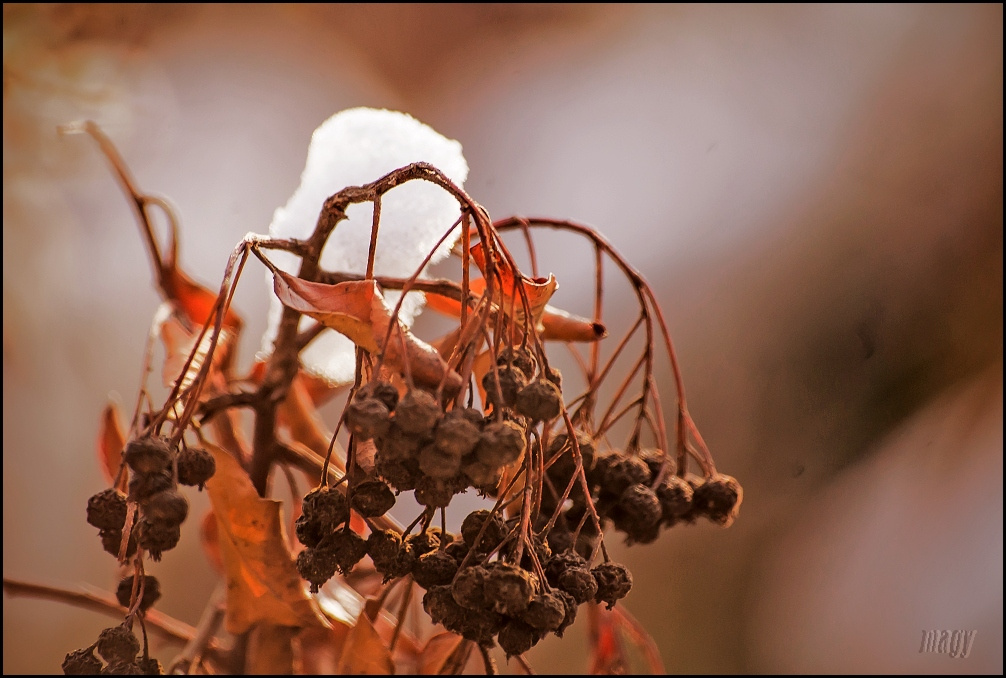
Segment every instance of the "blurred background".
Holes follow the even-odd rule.
[[[667,531],[654,545],[612,548],[636,577],[625,605],[653,633],[669,672],[798,672],[1001,673],[1003,669],[1002,115],[1003,5],[792,6],[540,5],[4,5],[3,11],[3,568],[5,577],[110,590],[117,580],[112,563],[83,519],[87,497],[105,486],[94,452],[100,412],[110,396],[130,411],[139,383],[144,342],[158,299],[134,219],[102,157],[85,137],[58,137],[56,125],[91,117],[115,140],[144,190],[168,197],[182,216],[182,262],[189,272],[215,288],[231,248],[248,231],[263,232],[299,182],[311,131],[335,111],[360,105],[404,110],[462,145],[471,170],[465,188],[497,218],[513,214],[565,217],[594,225],[649,279],[661,301],[681,359],[692,412],[722,471],[741,479],[746,493],[739,519],[728,531],[706,524]],[[66,652],[90,643],[111,618],[54,603],[4,597],[4,673],[54,673]],[[193,625],[216,583],[190,519],[180,546],[154,568],[165,592],[160,609]],[[528,656],[540,672],[584,672],[585,622],[562,640],[545,641]],[[556,306],[589,313],[587,269],[546,248],[542,264],[560,278]],[[251,360],[265,325],[266,289],[256,269],[243,283],[235,302],[246,320],[242,359]],[[968,659],[918,652],[924,629],[978,630]],[[612,327],[634,317],[609,304]]]

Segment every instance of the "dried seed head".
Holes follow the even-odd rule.
[[[629,536],[631,541],[647,543],[654,540],[659,531],[659,527],[662,516],[662,509],[660,501],[655,493],[643,484],[634,484],[627,488],[620,497],[612,515],[616,528]]]
[[[174,548],[180,539],[180,524],[142,519],[138,525],[138,545],[150,553],[151,558],[155,561],[160,561],[163,552]]]
[[[722,474],[716,474],[709,478],[695,489],[693,499],[693,504],[696,510],[701,512],[713,522],[725,527],[730,525],[736,517],[742,500],[743,494],[741,486],[733,477]]]
[[[520,615],[527,607],[537,588],[537,579],[532,573],[515,566],[499,562],[495,562],[488,568],[489,572],[486,578],[485,591],[486,600],[491,601],[494,610],[499,613],[511,616]]]
[[[494,409],[499,409],[505,407],[512,407],[516,401],[518,392],[527,384],[527,377],[523,371],[513,366],[498,366],[499,378],[497,382],[496,372],[489,370],[482,380],[482,385],[485,391],[487,401],[493,405]]]
[[[129,483],[129,500],[141,502],[160,492],[174,489],[175,483],[172,473],[169,469],[146,473],[133,473]]]
[[[353,399],[347,408],[345,418],[347,426],[351,432],[363,439],[379,438],[386,434],[390,426],[390,412],[384,403],[376,398],[363,396],[358,393]]]
[[[352,495],[352,506],[362,517],[375,517],[383,515],[394,506],[396,500],[394,494],[385,482],[378,480],[367,480],[354,487]]]
[[[506,654],[507,658],[525,653],[533,647],[541,637],[538,631],[519,619],[509,619],[500,630],[497,641]]]
[[[555,587],[569,594],[580,604],[593,600],[597,594],[597,583],[590,570],[585,567],[569,568],[558,575]]]
[[[442,585],[429,588],[423,598],[423,607],[434,623],[444,625],[449,628],[456,627],[465,614],[465,610],[454,600],[450,586]]]
[[[461,532],[464,542],[479,553],[487,553],[495,549],[506,536],[508,532],[501,514],[482,509],[472,512],[462,521]],[[482,532],[481,540],[477,539],[481,530]],[[488,520],[488,525],[482,530]]]
[[[472,452],[480,438],[481,432],[480,426],[472,421],[468,411],[475,412],[481,419],[481,415],[474,410],[451,410],[438,422],[434,435],[434,445],[443,452],[459,458]]]
[[[573,447],[567,432],[563,431],[552,438],[550,442],[545,456],[547,462],[555,458],[556,460],[546,471],[551,474],[556,474],[559,478],[563,478],[567,481],[576,468]],[[583,460],[583,468],[589,472],[594,468],[596,452],[594,439],[585,431],[577,430],[576,435],[577,445]]]
[[[521,370],[527,379],[533,377],[537,370],[538,364],[536,359],[530,350],[525,346],[518,347],[504,347],[499,353],[497,357],[497,365],[502,366],[511,365]]]
[[[417,483],[422,476],[417,459],[408,458],[400,459],[389,458],[383,451],[379,450],[375,456],[375,470],[377,474],[391,485],[398,492],[406,491],[415,489]]]
[[[503,466],[491,466],[483,463],[476,458],[469,461],[463,461],[461,468],[462,475],[470,481],[472,486],[488,492],[494,491],[502,478],[503,470]]]
[[[562,395],[558,387],[550,381],[543,379],[538,379],[529,383],[519,391],[515,403],[515,408],[518,412],[534,421],[549,421],[559,415],[562,405]]]
[[[94,656],[93,649],[89,647],[73,651],[67,654],[61,666],[65,675],[96,675],[101,671],[103,662]]]
[[[142,611],[146,611],[160,598],[161,594],[158,580],[154,576],[148,575],[143,575],[142,588],[143,592],[139,608]],[[116,597],[120,605],[129,608],[131,603],[131,599],[134,580],[134,576],[127,576],[120,580],[116,592]]]
[[[630,486],[638,483],[643,485],[650,479],[650,471],[646,463],[636,457],[630,456],[618,451],[614,451],[597,458],[595,468],[592,477],[596,478],[602,491],[617,498]]]
[[[126,496],[114,488],[110,488],[102,491],[90,497],[87,504],[87,523],[102,530],[121,530],[125,522],[127,511]]]
[[[322,585],[334,575],[338,566],[335,554],[328,549],[308,548],[298,553],[296,565],[301,577],[310,583],[312,592],[317,593]]]
[[[461,471],[461,456],[441,449],[433,444],[429,444],[421,449],[419,459],[419,468],[427,476],[431,478],[448,479],[453,477]]]
[[[330,553],[335,562],[337,569],[344,574],[348,573],[367,553],[367,542],[361,536],[350,530],[339,530],[327,536],[318,544],[317,550]]]
[[[626,596],[632,587],[632,576],[628,569],[623,564],[612,562],[605,562],[595,567],[591,572],[597,583],[597,592],[594,600],[599,603],[606,602],[609,610],[614,606],[615,602]]]
[[[395,409],[395,423],[405,433],[427,436],[432,432],[437,422],[444,412],[433,395],[425,391],[417,389],[410,389],[398,403]]]
[[[443,508],[448,506],[452,498],[456,493],[455,488],[456,484],[450,480],[446,480],[424,476],[417,481],[414,495],[417,502],[428,507]]]
[[[566,629],[574,623],[578,607],[578,603],[574,597],[568,593],[559,589],[554,589],[553,593],[559,597],[563,603],[565,611],[565,615],[563,620],[560,624],[554,631],[555,635],[561,638]]]
[[[484,647],[493,647],[493,637],[500,631],[506,620],[504,616],[488,610],[481,610],[477,612],[466,611],[455,628],[445,625],[451,631]]]
[[[401,549],[402,541],[400,534],[394,530],[386,529],[372,532],[367,539],[367,553],[376,563],[378,560],[385,561],[391,560],[397,557],[398,553]]]
[[[637,454],[638,458],[646,464],[650,473],[649,481],[645,484],[651,484],[658,474],[664,464],[669,458],[666,452],[658,448],[648,448],[640,450]]]
[[[424,532],[406,537],[404,541],[414,550],[417,558],[423,555],[439,548],[441,540],[441,531],[437,528],[430,528]]]
[[[302,503],[302,514],[308,520],[316,522],[324,533],[330,533],[349,519],[349,505],[344,495],[339,489],[328,486],[312,489],[305,496]]]
[[[136,473],[152,473],[167,470],[171,465],[173,454],[173,450],[166,438],[149,436],[130,441],[123,450],[122,457],[126,464]]]
[[[117,661],[130,662],[134,660],[140,649],[139,641],[128,628],[122,625],[104,629],[99,635],[96,648],[98,653],[108,663]]]
[[[183,485],[196,486],[201,490],[209,479],[215,474],[216,466],[215,460],[212,454],[203,448],[189,448],[185,447],[178,454],[178,482]]]
[[[523,428],[515,422],[509,421],[496,421],[485,426],[475,452],[479,461],[491,467],[498,468],[517,461],[521,456],[526,445],[526,440]]]
[[[479,564],[474,566],[467,567],[459,571],[452,584],[451,589],[454,599],[457,603],[465,608],[473,610],[481,610],[491,608],[491,603],[485,596],[485,584],[489,573],[487,569]]]
[[[566,607],[558,591],[550,592],[544,591],[539,593],[531,600],[520,619],[540,632],[554,631],[561,626],[566,616]]]
[[[142,504],[143,517],[152,522],[160,522],[168,524],[181,524],[188,515],[188,503],[184,496],[175,490],[169,489],[158,493],[145,500]]]
[[[321,524],[317,521],[309,518],[302,513],[295,522],[295,534],[302,545],[309,547],[313,547],[317,546],[321,539],[329,533],[324,530]]]
[[[660,502],[662,511],[662,521],[666,526],[671,526],[692,509],[693,489],[687,481],[675,475],[667,475],[656,489],[656,494]]]
[[[444,551],[439,549],[425,554],[417,560],[412,570],[413,578],[419,586],[428,589],[433,586],[447,585],[451,583],[458,571],[458,562]]]
[[[559,579],[562,573],[570,569],[585,569],[590,570],[586,560],[576,553],[569,551],[557,552],[546,562],[542,563],[546,578],[549,584],[554,587],[559,587]]]
[[[382,403],[386,407],[389,412],[394,410],[399,400],[399,395],[398,390],[390,381],[378,379],[361,386],[357,394],[362,397],[367,397],[374,398]]]
[[[108,553],[117,557],[120,549],[122,537],[122,529],[114,530],[101,530],[99,533],[103,548]],[[135,554],[137,547],[137,541],[134,530],[131,534],[127,545],[126,558],[130,557]]]
[[[156,658],[150,657],[137,659],[136,664],[140,669],[144,675],[163,675],[164,671],[162,665]]]

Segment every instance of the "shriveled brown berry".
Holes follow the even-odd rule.
[[[138,545],[150,553],[151,558],[155,561],[160,561],[163,552],[173,549],[178,543],[180,539],[180,524],[142,519],[138,526]]]
[[[647,448],[639,450],[637,454],[638,458],[646,464],[650,472],[650,478],[645,484],[649,485],[654,480],[666,461],[668,460],[668,455],[662,450],[658,448]]]
[[[540,632],[554,631],[562,624],[566,616],[566,607],[558,592],[542,591],[535,595],[522,615],[521,620]]]
[[[125,522],[127,511],[127,505],[126,496],[114,488],[110,488],[102,491],[90,497],[87,504],[87,523],[102,530],[121,530]]]
[[[106,662],[123,661],[133,661],[140,649],[140,643],[130,630],[123,625],[104,629],[99,635],[96,647],[97,652]]]
[[[136,473],[152,473],[167,470],[171,465],[174,452],[166,438],[150,436],[133,440],[128,443],[122,453],[122,460]]]
[[[450,586],[443,585],[430,587],[424,596],[422,601],[424,609],[435,624],[442,624],[450,628],[457,625],[465,615],[465,611],[454,599]]]
[[[485,491],[493,491],[498,485],[503,473],[503,466],[491,466],[483,463],[476,458],[469,461],[463,461],[461,468],[461,472],[464,477],[468,479],[472,486]]]
[[[459,566],[467,556],[470,550],[467,544],[462,540],[457,540],[452,542],[445,547],[444,552],[451,556]],[[474,565],[473,559],[469,559],[468,567]]]
[[[410,460],[417,457],[422,446],[426,444],[427,438],[422,435],[404,432],[393,418],[387,433],[381,438],[377,440],[377,457],[383,457],[385,461],[397,461]]]
[[[378,480],[368,480],[354,486],[352,496],[352,508],[364,517],[375,517],[383,515],[394,506],[396,500],[394,494],[385,482]]]
[[[456,409],[446,413],[440,420],[434,432],[434,445],[443,452],[459,458],[464,456],[473,451],[480,438],[481,432],[481,427],[473,421],[467,410],[460,410]]]
[[[596,478],[602,491],[615,497],[620,496],[630,485],[647,483],[650,477],[649,467],[640,459],[618,451],[614,451],[597,458],[594,472],[591,477]]]
[[[545,379],[538,379],[529,383],[518,392],[515,403],[515,410],[533,421],[549,421],[559,415],[562,405],[562,394],[556,385]]]
[[[421,449],[419,457],[419,466],[422,473],[431,478],[448,479],[453,477],[461,471],[461,456],[441,449],[430,443]]]
[[[102,530],[98,533],[102,543],[103,549],[108,553],[117,557],[120,549],[122,538],[122,529],[114,530]],[[128,541],[127,546],[126,557],[130,557],[135,554],[137,547],[137,540],[135,536],[135,532],[132,532]]]
[[[100,675],[142,675],[143,673],[139,665],[133,661],[117,660],[111,662],[101,670]]]
[[[544,376],[548,381],[552,383],[561,390],[562,386],[562,375],[559,369],[549,366]]]
[[[597,583],[597,592],[594,600],[599,603],[606,602],[608,609],[612,608],[617,600],[625,597],[631,589],[632,583],[632,576],[628,569],[623,564],[612,562],[606,562],[594,567],[591,573]]]
[[[317,593],[322,585],[334,576],[338,566],[336,556],[331,550],[314,548],[307,548],[297,555],[296,566],[302,578],[309,582],[313,593]]]
[[[570,569],[583,569],[590,570],[586,560],[578,554],[571,551],[555,552],[547,562],[543,563],[543,567],[548,583],[554,587],[559,587],[559,579],[562,573]]]
[[[418,389],[410,389],[398,403],[395,409],[395,423],[403,432],[416,435],[429,435],[433,430],[437,422],[443,413],[442,409],[434,396],[428,392]]]
[[[160,492],[150,497],[141,504],[143,515],[147,520],[173,524],[181,524],[188,515],[188,500],[175,489]]]
[[[654,492],[647,486],[640,484],[634,484],[627,488],[622,494],[612,515],[614,519],[615,527],[628,535],[632,541],[643,542],[652,534],[657,534],[662,516],[662,508],[659,500]]]
[[[494,610],[499,613],[511,616],[520,615],[527,607],[537,588],[537,579],[532,573],[512,565],[496,562],[488,568],[489,572],[486,578],[485,593],[486,599],[491,602]]]
[[[476,448],[475,453],[479,461],[491,467],[500,467],[517,461],[521,456],[526,445],[526,439],[523,428],[515,422],[509,421],[497,421],[486,425]]]
[[[472,512],[466,516],[462,523],[461,532],[463,539],[470,547],[481,553],[487,553],[495,549],[506,536],[508,531],[501,515],[484,509],[480,509]],[[479,540],[480,531],[482,535]]]
[[[575,469],[575,459],[572,443],[567,432],[563,431],[552,438],[549,444],[545,457],[548,464],[552,459],[556,459],[546,472],[560,472],[567,480]],[[576,430],[575,435],[577,446],[583,460],[584,470],[589,471],[594,467],[596,452],[595,441],[586,431]]]
[[[443,550],[436,550],[425,554],[417,560],[412,570],[413,578],[419,586],[427,589],[433,586],[446,585],[450,584],[458,570],[458,563]]]
[[[160,492],[174,489],[175,482],[171,471],[166,470],[146,473],[133,473],[129,481],[129,500],[141,502]]]
[[[161,596],[159,582],[156,577],[149,575],[143,575],[142,588],[143,592],[139,608],[141,611],[145,611],[151,607]],[[120,605],[129,608],[131,603],[131,599],[134,582],[134,576],[128,576],[120,580],[116,590],[116,597]]]
[[[736,517],[743,497],[742,488],[735,478],[722,474],[716,474],[709,478],[695,489],[693,499],[694,506],[711,521],[725,527],[730,525]]]
[[[691,510],[694,491],[691,485],[684,479],[675,475],[667,475],[656,489],[656,494],[661,505],[663,524],[671,526]]]
[[[317,550],[330,552],[335,560],[336,565],[339,571],[344,574],[349,572],[367,553],[367,542],[361,536],[350,530],[338,530],[333,534],[326,536],[318,545]]]
[[[484,647],[491,647],[493,643],[493,638],[500,630],[506,621],[504,616],[489,610],[481,610],[477,612],[468,612],[462,616],[455,628],[445,625],[448,629],[455,633]]]
[[[597,593],[597,583],[590,570],[583,568],[571,568],[564,571],[557,577],[556,587],[570,594],[580,604],[593,600]]]
[[[385,405],[389,412],[394,410],[399,400],[399,396],[398,389],[389,381],[381,379],[377,379],[362,386],[357,393],[360,397],[367,397],[374,398]]]
[[[560,624],[554,631],[555,635],[561,638],[566,629],[575,622],[576,615],[578,607],[578,603],[574,597],[568,593],[559,589],[554,589],[553,593],[559,597],[563,603],[565,611],[565,615],[563,620]]]
[[[178,453],[178,484],[197,487],[201,490],[209,479],[215,474],[216,468],[215,459],[211,453],[201,448],[191,448],[185,447]]]
[[[340,489],[328,486],[312,489],[305,496],[302,503],[302,513],[309,520],[317,521],[323,532],[328,533],[334,531],[336,527],[346,522],[349,518],[349,506],[345,497]]]
[[[442,508],[447,507],[455,493],[455,484],[450,479],[446,480],[424,476],[417,481],[414,495],[417,502],[428,507]]]
[[[162,665],[156,658],[150,657],[137,659],[136,663],[144,675],[163,675],[164,671]]]
[[[527,347],[522,346],[520,347],[504,347],[499,353],[496,360],[498,366],[511,365],[520,369],[527,378],[532,378],[537,370],[538,364],[536,359],[532,353]]]
[[[326,531],[318,520],[309,518],[302,513],[295,522],[295,531],[298,541],[305,546],[310,547],[316,547],[323,537],[327,535],[330,531]]]
[[[492,404],[495,410],[504,407],[513,407],[516,401],[518,392],[526,385],[528,379],[523,371],[512,366],[498,366],[498,379],[494,370],[489,370],[483,378],[482,383],[488,402]]]
[[[417,459],[406,459],[400,460],[387,457],[380,449],[375,456],[375,470],[379,476],[389,483],[394,489],[400,492],[415,489],[418,482],[422,476]]]
[[[421,533],[407,536],[404,541],[410,545],[415,552],[417,558],[423,555],[439,548],[441,540],[441,531],[437,528],[431,528]]]
[[[470,567],[466,567],[458,572],[451,586],[452,595],[457,603],[467,609],[476,610],[488,609],[491,605],[485,594],[485,583],[489,573],[485,566],[478,565]]]
[[[367,551],[374,563],[375,569],[383,575],[386,581],[411,573],[416,560],[416,556],[411,544],[403,543],[399,534],[391,529],[372,532],[367,540]]]
[[[357,394],[347,407],[345,418],[347,426],[351,432],[363,439],[379,438],[385,434],[390,427],[390,412],[384,403],[376,398],[363,396]]]
[[[99,673],[102,668],[102,662],[98,658],[94,656],[93,649],[89,647],[73,651],[67,654],[64,659],[61,667],[65,675],[94,675]]]
[[[540,638],[540,633],[532,627],[519,619],[509,619],[500,630],[497,641],[506,654],[507,658],[525,653],[535,645]]]

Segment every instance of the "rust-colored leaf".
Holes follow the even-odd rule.
[[[495,268],[499,277],[498,282],[501,288],[499,292],[501,299],[499,303],[505,313],[511,316],[518,325],[524,322],[525,309],[518,285],[522,286],[527,297],[532,320],[538,329],[547,303],[559,285],[554,276],[530,278],[511,267],[507,261],[500,257],[494,259]],[[478,243],[470,247],[470,254],[485,277],[486,261],[482,245]]]
[[[590,603],[588,609],[590,625],[591,659],[589,671],[590,675],[600,675],[623,674],[627,672],[628,666],[617,630],[616,616],[596,603]]]
[[[97,444],[97,448],[100,465],[110,485],[114,481],[118,473],[121,462],[121,454],[125,444],[125,436],[120,421],[120,415],[117,404],[110,401],[103,410],[101,424]],[[128,475],[124,472],[118,489],[125,490]]]
[[[365,613],[361,613],[346,640],[338,665],[337,672],[343,674],[390,675],[394,673],[394,664],[390,652],[371,622],[367,617]]]
[[[302,630],[293,643],[294,653],[294,668],[296,673],[302,675],[331,675],[336,673],[343,648],[348,637],[351,627],[345,623],[329,620],[333,622],[331,628],[312,628]]]
[[[422,651],[419,661],[417,673],[423,675],[444,675],[444,668],[454,668],[462,658],[456,655],[464,654],[462,646],[467,642],[460,636],[450,632],[444,632],[433,636],[429,639]],[[463,660],[468,660],[466,655]]]
[[[274,291],[283,304],[309,316],[346,336],[360,347],[374,354],[385,352],[385,365],[402,373],[406,363],[414,381],[427,387],[434,388],[444,381],[446,392],[457,392],[461,385],[461,377],[451,370],[437,351],[430,345],[417,338],[396,319],[397,331],[392,332],[387,347],[384,343],[392,320],[392,309],[387,305],[379,288],[374,280],[352,281],[329,285],[302,280],[278,270],[274,276]],[[401,354],[403,341],[405,345],[405,355]]]
[[[204,333],[193,359],[189,363],[189,356],[195,346],[200,330],[191,331],[180,321],[176,315],[172,314],[160,324],[160,336],[165,349],[165,359],[162,370],[162,379],[165,386],[171,389],[180,375],[182,380],[181,389],[187,388],[195,379],[204,364],[211,345],[211,332]],[[223,365],[237,335],[222,329],[213,356],[213,368],[218,369]],[[188,368],[182,373],[188,361]]]
[[[246,656],[245,673],[249,675],[290,675],[294,673],[294,656],[293,641],[299,630],[294,627],[263,623],[258,625],[250,632]]]
[[[259,623],[300,627],[322,626],[325,622],[313,600],[308,596],[287,546],[281,515],[280,502],[259,497],[246,473],[232,456],[216,446],[206,445],[216,460],[216,473],[206,485],[219,530],[218,540],[227,582],[227,599],[226,628],[231,633],[242,633]]]
[[[209,318],[215,317],[214,309],[217,299],[217,295],[193,280],[178,267],[175,261],[171,260],[166,263],[162,282],[165,294],[174,303],[178,311],[183,314],[193,327],[203,326]],[[235,332],[239,331],[242,325],[242,318],[229,307],[224,315],[223,326]]]
[[[200,526],[201,536],[201,541],[208,560],[219,575],[225,575],[225,569],[219,543],[219,526],[215,515],[212,509],[209,509],[204,516]]]

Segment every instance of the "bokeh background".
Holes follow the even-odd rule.
[[[109,396],[129,407],[135,397],[150,318],[158,302],[132,213],[93,144],[83,137],[58,137],[55,126],[84,117],[98,121],[119,146],[143,189],[169,197],[182,216],[182,260],[189,272],[215,286],[233,244],[248,231],[262,232],[298,183],[311,131],[337,110],[362,105],[404,110],[462,144],[472,172],[465,188],[496,217],[518,214],[564,217],[593,224],[645,274],[661,300],[682,361],[690,406],[722,470],[742,480],[746,496],[739,520],[728,531],[705,525],[668,531],[655,545],[613,549],[635,574],[635,589],[623,603],[652,631],[670,672],[1003,672],[1002,114],[1003,6],[330,5],[4,5],[3,11],[3,576],[110,589],[116,573],[82,516],[87,497],[105,485],[93,453],[100,412]],[[90,643],[110,619],[60,604],[4,597],[4,673],[56,673],[65,652]],[[154,568],[165,590],[160,609],[192,624],[216,583],[190,519],[181,545]],[[538,671],[567,673],[585,671],[585,623],[560,642],[545,642],[529,655]],[[266,290],[256,271],[241,287],[236,302],[247,322],[242,356],[250,361],[265,323]],[[978,630],[968,659],[918,653],[923,629]],[[575,311],[590,303],[582,267],[552,251],[561,288],[554,302]],[[609,325],[632,320],[610,305]]]

